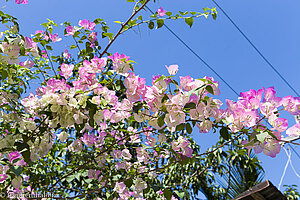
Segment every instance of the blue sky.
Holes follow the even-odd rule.
[[[218,72],[236,91],[241,92],[251,89],[274,86],[279,96],[296,95],[271,69],[240,34],[219,9],[217,20],[201,18],[195,21],[193,27],[189,28],[183,21],[166,22],[170,28],[174,31],[196,52]],[[299,0],[238,0],[229,0],[223,1],[217,1],[230,16],[256,45],[266,57],[299,93],[300,91],[299,77],[300,73],[300,14],[299,10],[300,4]],[[226,98],[236,100],[236,95],[172,35],[165,28],[150,31],[144,26],[140,26],[140,33],[129,31],[122,35],[111,48],[111,52],[119,52],[128,55],[137,62],[135,66],[136,73],[146,78],[149,84],[153,75],[167,73],[164,65],[176,64],[180,66],[178,76],[190,75],[195,78],[201,78],[205,76],[211,76],[220,82],[221,94],[219,98],[224,101]],[[111,0],[107,1],[101,0],[29,0],[29,5],[16,5],[12,0],[6,3],[2,0],[0,6],[7,6],[1,10],[17,17],[21,25],[21,32],[26,35],[32,34],[37,30],[43,28],[39,25],[49,18],[59,24],[67,20],[77,25],[79,19],[88,19],[103,18],[112,25],[112,30],[116,31],[119,26],[112,23],[117,20],[125,21],[131,13],[132,5],[124,0]],[[215,7],[211,0],[174,0],[170,1],[160,0],[156,4],[150,3],[150,9],[155,10],[161,6],[165,9],[174,13],[179,10],[184,11],[201,11],[203,7]],[[284,150],[274,159],[261,154],[259,156],[266,171],[266,178],[272,181],[274,185],[278,186],[287,160]],[[194,130],[194,137],[205,150],[208,144],[212,144],[215,140],[216,136],[212,134],[201,134]],[[300,185],[300,180],[289,166],[282,184],[295,184]],[[300,160],[294,152],[291,159],[296,170],[300,174]],[[291,127],[294,123],[293,118],[289,118]],[[62,44],[57,44],[59,48],[66,48]],[[300,149],[295,147],[296,151],[300,153]],[[145,16],[150,14],[144,11]],[[102,41],[103,45],[108,41]]]

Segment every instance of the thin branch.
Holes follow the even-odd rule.
[[[51,67],[55,75],[56,76],[57,76],[56,72],[54,68],[54,66],[50,57],[47,50],[44,45],[42,45],[45,51],[50,62]]]
[[[81,52],[81,50],[79,46],[77,41],[73,35],[74,42],[75,40],[76,45],[80,52]]]
[[[295,145],[300,145],[300,143],[298,143],[291,141],[281,140],[277,140],[280,142],[285,143],[289,143]]]
[[[125,26],[131,21],[133,17],[145,7],[147,3],[149,3],[150,0],[146,0],[146,1],[139,9],[134,11],[130,18],[123,24],[122,25],[120,29],[113,39],[112,39],[104,50],[100,55],[100,58],[105,54],[112,44],[116,39],[122,32]]]

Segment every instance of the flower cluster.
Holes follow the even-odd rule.
[[[281,146],[279,143],[281,140],[281,133],[286,131],[287,135],[299,136],[299,123],[287,130],[288,126],[288,119],[278,117],[283,109],[293,115],[297,115],[300,114],[300,100],[291,96],[281,98],[275,96],[276,93],[273,87],[271,87],[266,89],[252,90],[240,94],[239,100],[236,103],[230,100],[226,100],[227,106],[225,113],[225,120],[232,132],[236,133],[246,128],[254,130],[249,136],[249,140],[244,141],[243,144],[248,144],[247,148],[254,148],[255,152],[259,153],[263,151],[267,155],[274,157],[280,152]]]

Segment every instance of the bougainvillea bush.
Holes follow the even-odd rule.
[[[166,66],[167,73],[152,76],[152,84],[147,85],[145,79],[134,72],[135,62],[123,52],[109,52],[110,46],[122,33],[140,25],[146,25],[151,29],[163,27],[165,19],[183,21],[192,27],[194,19],[216,19],[216,9],[205,8],[203,12],[181,12],[175,14],[160,7],[152,16],[143,16],[138,13],[148,4],[155,3],[148,0],[132,1],[133,13],[126,22],[119,22],[120,28],[116,34],[110,33],[106,22],[99,18],[95,20],[82,19],[75,26],[66,21],[62,27],[50,20],[42,25],[41,30],[37,30],[32,37],[20,34],[17,19],[0,11],[1,23],[7,25],[7,30],[1,32],[0,49],[0,131],[1,135],[0,150],[1,154],[0,177],[1,198],[32,199],[167,199],[194,199],[200,191],[217,200],[227,191],[214,183],[216,174],[222,176],[228,169],[223,162],[239,163],[246,168],[253,169],[259,166],[257,159],[248,157],[251,150],[257,153],[264,152],[267,156],[275,157],[280,152],[281,134],[298,136],[300,132],[300,124],[288,127],[288,120],[280,117],[280,112],[287,112],[294,116],[300,114],[300,100],[291,96],[283,97],[276,97],[274,88],[264,88],[241,93],[237,101],[226,100],[226,109],[220,109],[223,103],[217,97],[220,92],[218,82],[211,77],[177,77],[176,74],[179,69],[177,65]],[[194,134],[215,133],[219,140],[212,148],[200,151],[200,146],[193,141],[192,133],[195,128]],[[51,44],[58,42],[64,42],[64,38],[72,38],[73,43],[66,44],[69,48],[57,55]],[[61,36],[53,31],[58,29],[65,30]],[[103,40],[108,45],[100,47],[99,40]],[[24,4],[28,1],[16,0],[16,4]]]

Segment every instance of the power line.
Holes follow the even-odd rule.
[[[290,165],[294,172],[297,177],[300,178],[300,176],[295,169],[292,163],[292,159],[290,159]],[[289,157],[288,153],[285,147],[282,148],[285,150],[287,156]],[[290,154],[291,154],[291,153],[290,152]]]
[[[287,151],[286,153],[288,157],[287,163],[286,164],[282,175],[279,183],[278,189],[279,191],[284,177],[286,173],[286,171],[291,159],[291,153],[290,151],[288,155]],[[285,148],[284,150],[286,151]]]
[[[233,92],[238,96],[239,96],[238,92],[233,89],[229,84],[228,82],[223,79],[219,73],[218,73],[202,58],[188,45],[173,31],[165,24],[164,25],[168,31],[178,39],[188,50],[192,53],[207,67],[217,75],[219,79],[221,79],[232,91]],[[145,7],[153,14],[155,13],[146,5]]]
[[[229,20],[235,27],[243,36],[256,51],[263,59],[273,70],[288,86],[299,98],[300,96],[300,95],[289,83],[280,73],[268,60],[254,44],[238,26],[230,17],[220,5],[214,0],[212,0],[213,2],[222,12]]]
[[[292,146],[289,144],[288,144],[290,148],[291,146],[291,148],[297,156],[300,160],[300,156],[293,146]]]

